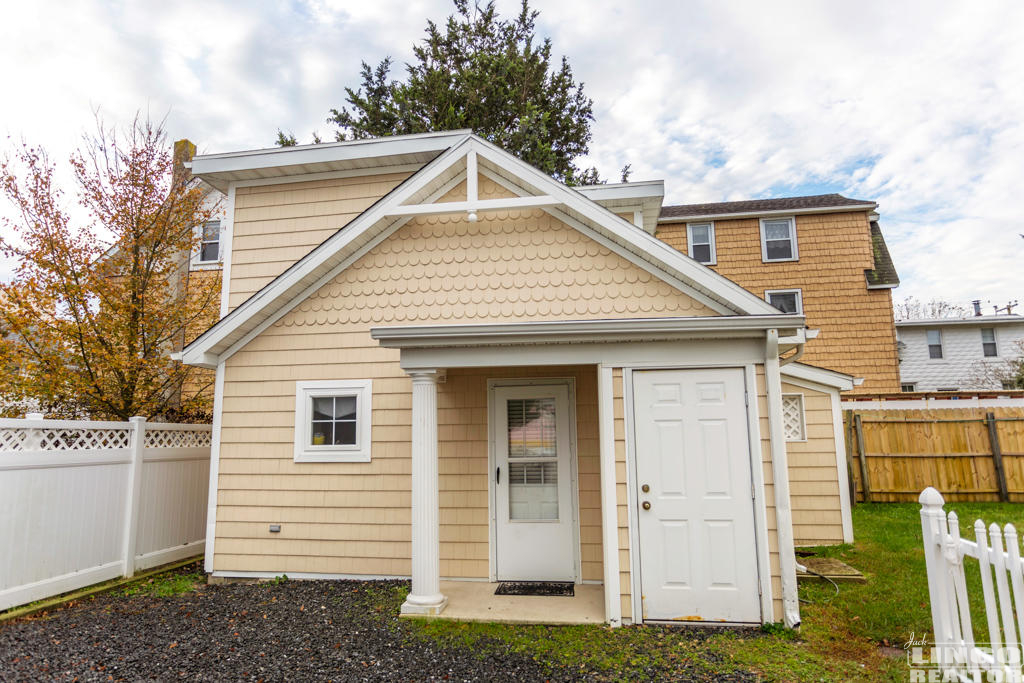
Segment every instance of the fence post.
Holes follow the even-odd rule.
[[[990,444],[999,492],[999,500],[1002,502],[1008,502],[1009,498],[1007,481],[998,434],[997,425],[994,413],[990,411],[986,413],[985,421],[987,425]]]
[[[951,625],[948,621],[950,617],[943,608],[948,604],[948,596],[947,575],[943,553],[943,540],[945,536],[946,518],[943,507],[945,498],[933,487],[928,487],[919,496],[922,530],[934,639],[941,662],[946,663],[945,649],[950,645]]]
[[[143,458],[145,442],[146,418],[137,416],[129,419],[131,426],[130,447],[131,459],[128,470],[125,515],[123,555],[124,569],[124,577],[132,577],[135,572],[135,564],[137,533],[141,493]]]
[[[871,503],[871,496],[865,452],[861,414],[854,414],[854,424],[856,435],[859,464],[861,474],[863,499],[867,503]]]
[[[848,475],[849,496],[851,508],[856,505],[856,481],[854,477],[853,466],[853,448],[852,444],[853,434],[853,410],[845,410],[844,431],[845,446]]]
[[[24,451],[36,451],[40,449],[42,444],[42,430],[40,426],[27,431],[23,447]],[[42,421],[45,416],[41,413],[27,413],[24,419],[34,421]]]

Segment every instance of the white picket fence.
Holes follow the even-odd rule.
[[[148,423],[143,417],[124,422],[46,420],[31,414],[28,419],[0,419],[0,610],[16,606],[201,553],[204,544],[211,442],[210,425]]]
[[[962,539],[957,514],[943,511],[944,499],[936,489],[929,487],[920,494],[922,528],[929,588],[935,648],[928,656],[929,663],[941,670],[945,677],[940,680],[984,680],[1021,681],[1021,630],[1024,626],[1024,562],[1021,557],[1017,531],[1011,523],[1001,529],[995,522],[988,526],[980,519],[973,524],[975,540]],[[965,558],[977,559],[977,569],[980,573],[988,634],[988,642],[977,642],[972,622],[965,564]]]

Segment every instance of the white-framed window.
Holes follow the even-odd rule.
[[[714,228],[714,222],[704,222],[700,223],[687,223],[687,237],[688,255],[701,264],[712,265],[716,264],[716,254]]]
[[[943,359],[942,335],[940,330],[928,330],[926,333],[929,357],[931,359]]]
[[[802,299],[802,291],[798,289],[765,290],[765,300],[773,306],[784,313],[797,314],[803,314]]]
[[[982,328],[981,333],[983,353],[984,357],[996,357],[998,353],[994,331],[994,328]]]
[[[916,383],[901,383],[900,388],[901,386],[901,392],[916,392]]]
[[[771,262],[794,261],[798,260],[798,250],[795,223],[795,219],[791,217],[781,218],[760,219],[762,258],[763,262]]]
[[[208,264],[217,263],[220,258],[221,220],[211,220],[198,227],[200,240],[198,251],[195,258],[196,264]]]
[[[372,380],[329,380],[296,382],[295,446],[294,457],[295,462],[369,462],[371,450],[371,422]]]
[[[806,427],[803,394],[782,394],[782,412],[784,427],[785,441],[806,441]]]

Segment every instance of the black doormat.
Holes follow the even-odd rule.
[[[539,596],[574,597],[574,582],[534,582],[500,582],[494,595]]]

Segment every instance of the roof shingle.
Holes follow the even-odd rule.
[[[673,218],[759,212],[764,211],[795,210],[837,207],[858,206],[872,207],[876,202],[853,199],[834,193],[821,195],[713,203],[666,206],[662,207],[660,218]]]

